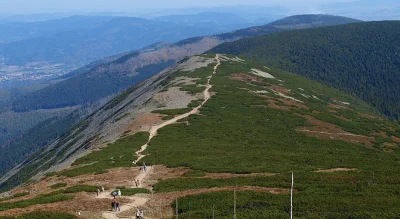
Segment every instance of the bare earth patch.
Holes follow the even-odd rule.
[[[6,211],[0,211],[0,216],[14,216],[35,211],[41,211],[45,210],[48,211],[67,212],[75,215],[79,211],[91,211],[89,212],[103,211],[104,209],[108,209],[110,205],[109,200],[95,199],[95,193],[91,194],[86,193],[83,192],[75,194],[75,198],[70,200],[48,204],[36,205],[31,206],[24,208],[11,209]],[[118,199],[122,204],[128,201],[125,199]]]
[[[331,169],[326,169],[324,170],[320,169],[316,171],[313,172],[316,172],[327,173],[338,172],[353,171],[360,171],[356,168],[335,168]]]
[[[392,136],[391,139],[396,142],[399,143],[400,143],[400,138],[396,137],[397,136]]]
[[[262,71],[261,70],[252,68],[251,70],[251,74],[252,73],[256,75],[261,77],[270,79],[274,79],[275,77],[269,73]]]
[[[141,115],[133,121],[133,123],[129,125],[129,130],[130,130],[132,134],[142,131],[149,131],[151,126],[162,123],[162,116],[161,116],[157,114],[147,113],[149,114],[143,114]]]
[[[291,90],[286,88],[282,86],[276,85],[269,85],[268,88],[281,93],[285,94],[289,94],[291,91]]]
[[[234,73],[229,76],[230,79],[244,82],[248,83],[249,82],[263,82],[263,79],[259,77],[255,76],[245,73]]]
[[[375,138],[366,136],[353,134],[345,131],[341,128],[331,123],[326,122],[322,121],[310,116],[306,115],[298,115],[308,119],[306,120],[314,126],[312,127],[300,127],[296,129],[296,130],[305,134],[309,136],[315,137],[321,139],[342,140],[347,142],[356,143],[361,143],[365,145],[370,148],[372,148]]]

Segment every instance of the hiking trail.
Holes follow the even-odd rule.
[[[135,163],[137,163],[147,155],[140,154],[146,150],[152,138],[156,136],[158,129],[162,128],[168,125],[176,123],[177,121],[187,117],[193,114],[197,114],[202,106],[212,97],[209,91],[212,87],[210,82],[214,74],[216,74],[218,68],[221,64],[220,59],[217,53],[215,57],[217,63],[214,67],[213,72],[208,78],[205,90],[203,92],[204,97],[204,101],[198,106],[187,113],[177,116],[158,125],[152,126],[149,132],[149,138],[146,144],[141,146],[140,150],[136,152],[138,158]],[[149,194],[137,194],[133,196],[129,197],[124,197],[124,193],[121,197],[127,198],[131,200],[131,202],[120,206],[120,212],[106,211],[102,212],[102,217],[106,219],[119,219],[118,214],[125,211],[131,210],[132,208],[139,207],[145,205],[149,198]],[[144,188],[144,185],[146,185],[146,176],[152,171],[152,167],[148,166],[146,172],[140,172],[136,179],[139,179],[140,183],[139,188]],[[113,191],[106,191],[102,193],[96,198],[107,198],[111,200],[114,198],[109,194]]]

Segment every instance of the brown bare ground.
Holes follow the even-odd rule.
[[[287,94],[291,93],[291,90],[288,89],[282,86],[276,85],[270,85],[266,87],[268,88],[278,92],[285,94]]]
[[[143,114],[134,120],[133,122],[129,127],[127,131],[129,130],[133,133],[132,134],[142,131],[149,131],[152,125],[155,125],[159,124],[163,122],[162,117],[162,116],[158,114],[149,113],[147,114]]]
[[[263,82],[263,78],[256,76],[245,73],[234,73],[229,76],[230,79],[245,82]]]
[[[386,138],[388,138],[387,133],[385,132],[382,131],[378,132],[374,132],[370,135],[385,137]]]
[[[386,147],[392,148],[396,148],[399,146],[395,143],[391,143],[385,142],[383,145]]]
[[[351,109],[349,107],[336,104],[329,104],[328,107],[334,109]]]
[[[356,135],[345,131],[341,128],[331,123],[322,121],[310,116],[306,115],[298,115],[308,119],[306,120],[314,126],[312,127],[300,127],[296,129],[298,131],[310,136],[315,137],[320,139],[341,140],[348,142],[355,143],[362,143],[368,147],[372,148],[375,138],[361,135]]]
[[[328,112],[333,113],[337,113],[337,111],[329,108],[328,111]]]
[[[332,169],[326,169],[324,170],[320,169],[316,171],[313,172],[317,172],[328,173],[336,172],[340,172],[344,171],[342,172],[349,171],[360,171],[356,168],[334,168]]]
[[[350,123],[351,120],[343,116],[339,116],[335,115],[336,118],[341,119],[347,121],[349,121]]]
[[[97,186],[101,187],[103,186],[107,188],[115,188],[118,186],[123,186],[130,187],[133,185],[133,181],[139,174],[139,170],[138,166],[133,168],[118,168],[110,169],[107,173],[103,174],[96,174],[79,176],[70,178],[65,178],[64,181],[71,185],[81,184]]]
[[[396,142],[399,143],[400,143],[400,138],[399,138],[395,136],[391,136],[391,139]]]
[[[82,192],[75,194],[75,198],[67,201],[53,203],[49,204],[35,205],[24,208],[15,209],[11,209],[6,211],[1,211],[0,216],[15,216],[20,215],[26,213],[37,211],[48,211],[67,212],[75,215],[79,211],[91,211],[89,212],[103,211],[110,208],[110,204],[109,200],[99,199],[95,199],[95,193],[91,194],[86,193]],[[129,202],[129,200],[125,199],[118,199],[123,204]]]
[[[373,119],[384,120],[382,118],[375,116],[374,116],[367,114],[359,114],[359,116],[365,118],[369,119]]]

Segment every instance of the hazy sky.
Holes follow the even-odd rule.
[[[205,7],[216,6],[239,5],[271,5],[276,6],[280,5],[289,6],[300,6],[311,7],[321,3],[352,1],[353,0],[144,0],[146,1],[140,0],[0,0],[0,13],[27,13],[70,12],[86,11],[97,12],[111,11],[116,12],[117,11],[128,12],[137,11],[141,9],[179,8],[190,7]]]

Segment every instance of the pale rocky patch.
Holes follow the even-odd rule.
[[[258,69],[252,68],[251,71],[251,73],[256,75],[262,77],[269,79],[275,79],[275,77],[269,73],[262,71]]]

